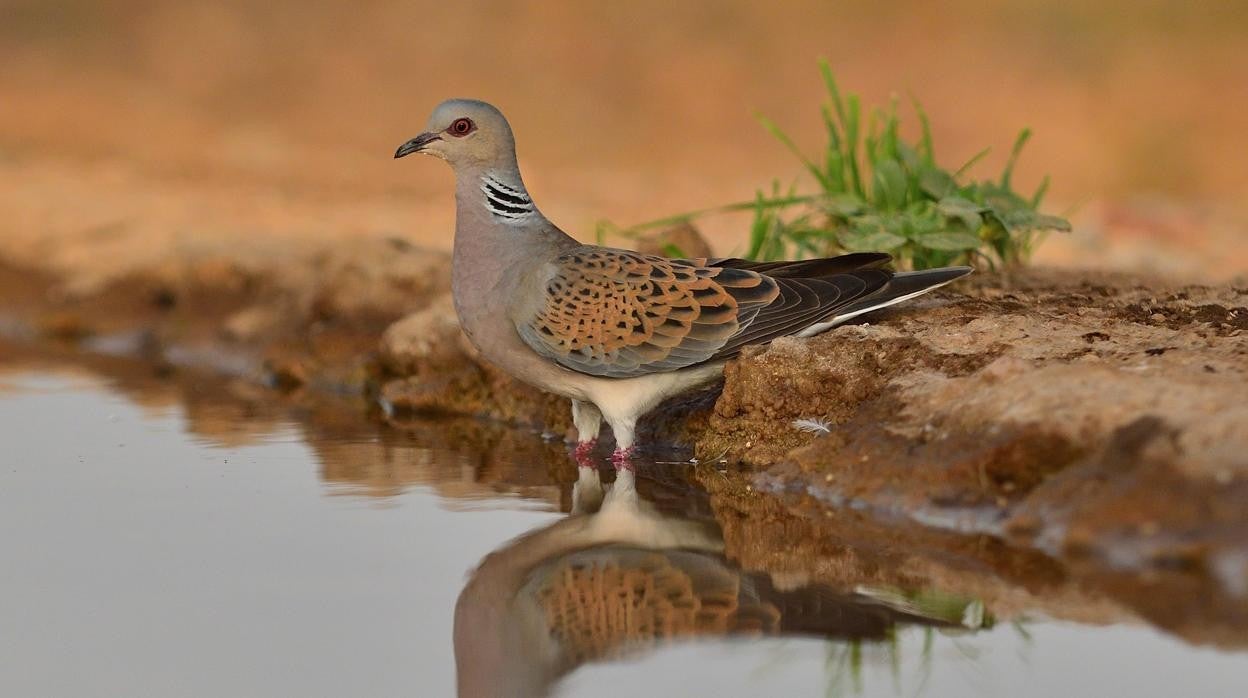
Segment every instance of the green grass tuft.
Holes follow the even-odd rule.
[[[812,156],[804,153],[787,133],[767,117],[759,115],[760,124],[796,157],[819,188],[812,194],[800,194],[794,186],[784,188],[776,180],[768,190],[759,190],[754,200],[675,215],[619,230],[603,222],[599,227],[600,240],[607,232],[630,237],[643,231],[722,212],[751,210],[753,214],[746,257],[764,260],[826,256],[857,251],[891,252],[900,267],[921,269],[957,264],[986,264],[991,267],[1025,264],[1047,232],[1071,230],[1068,220],[1038,212],[1049,184],[1047,176],[1036,191],[1027,197],[1013,190],[1012,177],[1019,157],[1032,132],[1026,128],[1019,133],[1001,176],[995,180],[967,181],[966,172],[990,152],[986,148],[953,172],[937,165],[929,118],[916,99],[910,101],[921,131],[915,143],[902,138],[897,99],[868,111],[866,120],[859,96],[842,92],[826,59],[819,64],[827,96],[822,112],[827,142],[823,151]]]

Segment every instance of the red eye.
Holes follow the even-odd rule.
[[[459,118],[452,122],[447,131],[452,135],[459,137],[465,136],[474,130],[475,126],[471,120],[467,118]]]

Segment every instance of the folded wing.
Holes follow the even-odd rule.
[[[673,370],[735,356],[742,347],[798,332],[886,285],[893,273],[880,267],[888,261],[888,255],[868,254],[786,263],[758,263],[735,259],[676,260],[595,246],[582,246],[559,256],[543,289],[544,296],[535,315],[517,320],[519,336],[535,351],[569,369],[596,376],[623,378]]]

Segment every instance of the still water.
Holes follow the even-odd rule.
[[[637,474],[577,467],[539,437],[458,423],[427,423],[396,430],[247,392],[247,386],[163,387],[159,377],[124,383],[62,366],[0,368],[0,696],[599,696],[1248,696],[1248,655],[1192,643],[1089,601],[1079,623],[1020,608],[996,609],[959,590],[856,586],[840,588],[740,568],[729,558],[708,497],[673,464],[639,463]]]

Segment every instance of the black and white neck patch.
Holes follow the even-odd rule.
[[[534,213],[536,209],[528,194],[521,188],[517,188],[504,183],[494,176],[487,174],[482,177],[481,190],[485,195],[486,208],[496,217],[508,220],[519,220]]]

